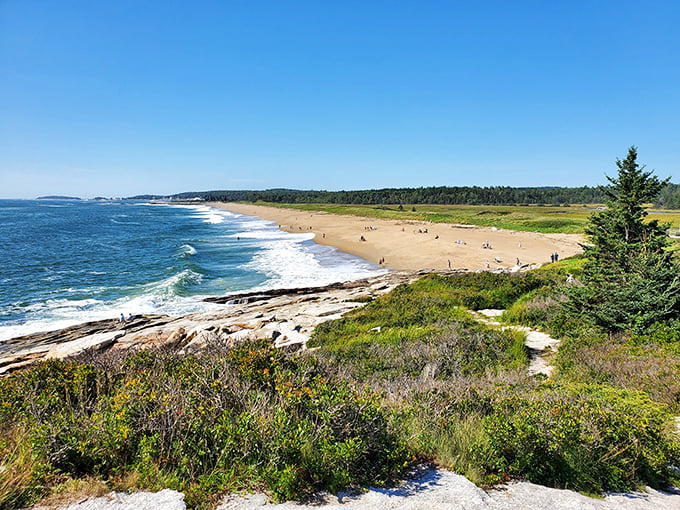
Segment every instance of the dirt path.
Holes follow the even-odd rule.
[[[529,349],[531,360],[528,370],[529,375],[543,374],[550,378],[553,368],[545,354],[553,354],[557,351],[560,341],[551,337],[547,334],[524,326],[508,325],[503,325],[499,322],[492,319],[501,315],[504,310],[496,309],[484,309],[476,312],[477,320],[491,326],[499,327],[503,330],[523,331],[526,335],[525,344]]]

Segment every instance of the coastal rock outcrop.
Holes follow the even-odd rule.
[[[289,289],[277,289],[229,295],[205,300],[214,304],[213,310],[176,317],[161,315],[143,315],[126,322],[114,319],[85,323],[60,330],[14,338],[0,344],[0,377],[42,360],[52,358],[67,359],[89,351],[121,350],[154,347],[174,348],[183,353],[197,353],[214,343],[222,345],[236,345],[251,340],[269,340],[277,347],[292,351],[306,348],[307,342],[315,327],[320,323],[339,318],[347,312],[380,295],[387,293],[399,284],[412,282],[425,272],[400,272],[392,271],[372,278],[332,284],[326,286]]]

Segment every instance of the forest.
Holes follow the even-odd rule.
[[[163,199],[182,200],[199,199],[209,201],[236,201],[296,204],[316,203],[339,204],[365,204],[370,205],[393,204],[487,205],[535,205],[539,204],[558,205],[603,203],[606,198],[606,187],[599,186],[565,187],[513,187],[503,186],[481,187],[457,187],[440,186],[436,187],[402,188],[388,188],[368,190],[337,191],[280,189],[256,190],[219,190],[178,193],[169,197],[158,195],[141,195],[128,198],[133,199]],[[669,209],[680,209],[680,184],[666,184],[654,206]]]

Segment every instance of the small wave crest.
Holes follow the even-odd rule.
[[[184,244],[180,247],[182,250],[182,255],[186,256],[187,255],[192,256],[197,254],[197,250],[192,246],[189,244]]]
[[[0,342],[16,337],[40,332],[51,331],[90,321],[118,318],[121,313],[135,315],[161,313],[176,315],[205,310],[211,306],[201,301],[205,296],[189,295],[188,289],[192,286],[200,284],[203,275],[187,269],[161,280],[143,285],[137,288],[120,289],[126,296],[108,300],[91,298],[81,299],[55,298],[32,304],[18,304],[7,307],[1,311],[22,318],[0,324]]]
[[[299,242],[308,241],[314,239],[315,234],[311,233],[296,234],[292,234],[276,230],[249,230],[233,234],[229,237],[235,238],[261,240],[269,241],[278,240],[294,242]]]

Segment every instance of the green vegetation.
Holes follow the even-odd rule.
[[[410,209],[414,210],[414,205],[428,205],[545,206],[568,206],[601,203],[606,199],[605,189],[601,187],[538,187],[516,188],[504,186],[484,187],[452,187],[442,186],[419,188],[390,188],[370,190],[340,191],[301,190],[285,189],[253,190],[219,190],[195,192],[185,192],[170,196],[150,195],[140,195],[129,198],[144,200],[156,199],[221,201],[232,202],[264,202],[278,204],[318,204],[384,206],[391,206],[405,210],[404,204],[412,204]],[[664,209],[680,209],[680,185],[668,183],[664,186],[659,197],[654,203],[654,207]]]
[[[577,207],[569,208],[554,206],[485,206],[453,205],[419,205],[417,209],[409,205],[402,210],[395,206],[348,205],[328,204],[279,204],[262,202],[263,205],[312,211],[322,211],[334,214],[342,214],[375,218],[434,222],[441,223],[463,224],[526,231],[534,231],[548,233],[582,233],[588,217],[595,207]]]
[[[12,508],[27,505],[46,495],[78,490],[89,483],[94,489],[173,488],[184,492],[190,508],[209,508],[227,491],[265,488],[276,500],[299,499],[315,490],[390,483],[416,462],[430,461],[453,469],[484,486],[517,477],[544,484],[595,493],[604,490],[625,490],[648,484],[660,488],[674,481],[667,465],[680,462],[680,445],[670,430],[671,412],[680,410],[680,358],[678,329],[660,327],[647,335],[610,336],[564,319],[565,274],[579,274],[582,258],[549,265],[531,273],[506,275],[484,273],[447,276],[429,275],[410,285],[404,285],[340,319],[319,327],[309,344],[317,348],[293,357],[261,343],[248,343],[236,348],[213,347],[201,356],[183,356],[169,352],[145,351],[127,355],[88,356],[71,362],[50,361],[0,380],[0,441],[3,453],[0,474],[0,507]],[[567,339],[556,361],[559,371],[553,381],[527,376],[528,355],[520,334],[489,327],[474,320],[467,308],[508,307],[506,317],[561,327]],[[544,302],[541,313],[527,313],[539,300]],[[628,360],[621,374],[617,363]]]
[[[538,187],[516,188],[505,186],[483,187],[454,187],[441,186],[420,188],[389,188],[373,190],[339,191],[335,192],[312,190],[275,189],[254,191],[242,190],[231,190],[192,192],[187,192],[174,195],[170,198],[177,200],[186,200],[197,199],[212,201],[240,201],[255,202],[260,201],[287,204],[323,203],[332,204],[398,205],[403,204],[471,204],[479,205],[548,204],[563,205],[601,202],[603,198],[602,190],[598,187],[579,187],[575,188],[555,187]],[[131,198],[136,199],[165,198],[157,196],[145,195]]]
[[[667,227],[654,220],[647,222],[643,221],[647,214],[642,205],[658,196],[666,181],[662,182],[638,166],[636,149],[632,146],[625,161],[616,160],[619,171],[617,178],[608,178],[613,186],[607,190],[607,209],[592,215],[586,227],[589,243],[584,246],[584,254],[587,260],[583,268],[582,286],[574,286],[569,294],[571,307],[584,318],[610,331],[633,329],[637,332],[642,332],[655,323],[677,318],[680,314],[680,268],[671,247],[671,242],[666,233]]]
[[[349,384],[325,379],[310,362],[295,362],[270,346],[249,343],[239,348],[193,357],[146,351],[122,359],[99,359],[94,363],[49,361],[0,382],[0,431],[5,452],[0,477],[0,507],[18,507],[28,504],[48,486],[73,478],[94,476],[106,479],[113,488],[126,489],[132,479],[135,486],[156,489],[169,487],[184,491],[190,506],[206,506],[226,490],[266,487],[276,499],[297,499],[317,488],[336,490],[352,484],[380,484],[393,480],[409,462],[406,449],[390,429],[387,416],[375,394],[350,388]]]

